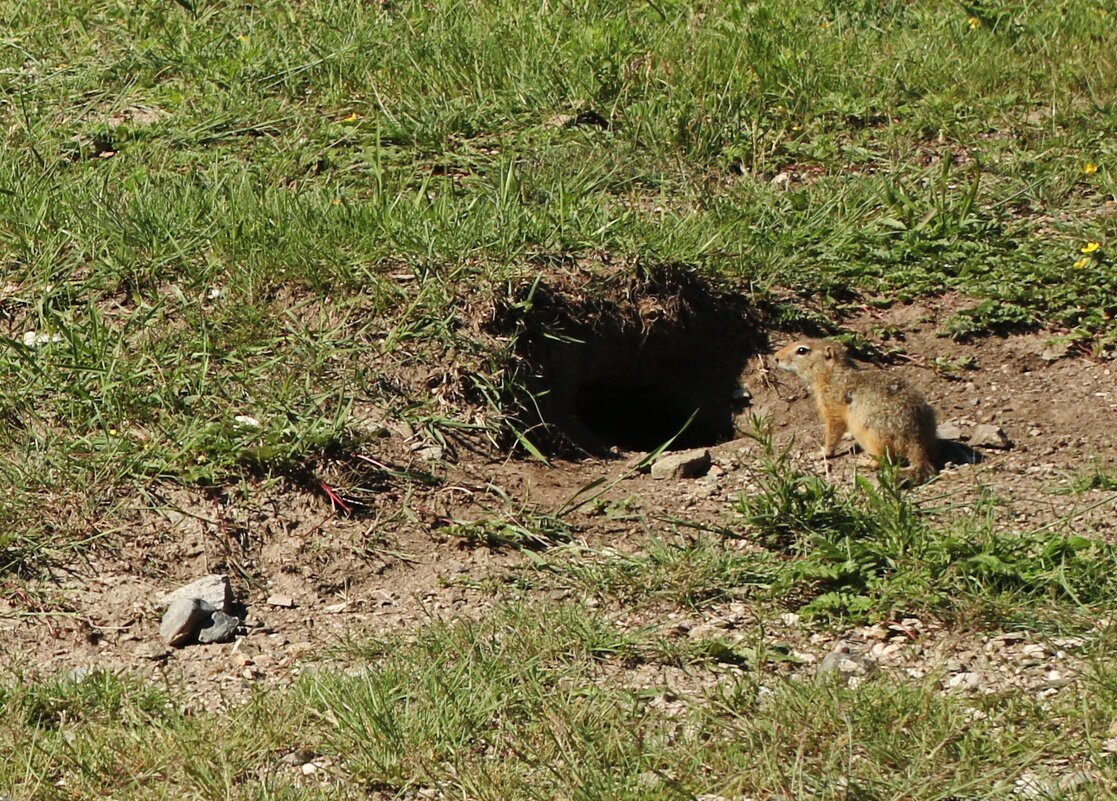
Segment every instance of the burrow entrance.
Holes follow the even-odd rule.
[[[736,417],[744,403],[740,380],[748,358],[765,348],[766,340],[752,304],[742,295],[723,291],[684,268],[661,268],[639,279],[598,279],[575,287],[535,284],[522,308],[520,355],[527,370],[528,412],[546,433],[533,438],[560,450],[563,443],[595,453],[614,448],[633,451],[650,451],[673,439],[671,450],[712,445],[734,437]]]

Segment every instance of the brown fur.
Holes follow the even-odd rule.
[[[853,362],[842,344],[833,340],[808,339],[794,342],[780,349],[774,356],[777,367],[798,374],[811,391],[824,426],[824,457],[833,457],[841,436],[848,430],[856,443],[877,462],[886,458],[906,461],[910,467],[904,472],[907,481],[924,482],[936,472],[934,464],[937,441],[934,411],[918,391],[902,379],[879,370],[861,368]]]

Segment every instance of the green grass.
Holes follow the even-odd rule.
[[[1084,771],[1090,779],[1059,798],[1094,798],[1117,777],[1104,747],[1117,706],[1117,680],[1104,650],[1074,685],[1053,699],[1038,702],[1016,692],[974,696],[942,695],[933,682],[899,682],[885,675],[849,687],[831,678],[788,680],[760,666],[746,673],[663,648],[655,631],[625,631],[598,612],[573,605],[510,603],[482,622],[435,623],[407,639],[353,644],[340,653],[345,670],[323,668],[293,687],[256,694],[248,704],[219,715],[183,709],[170,693],[99,672],[82,678],[5,684],[0,693],[0,780],[14,799],[64,799],[88,797],[233,799],[410,797],[426,794],[477,799],[520,798],[668,799],[713,794],[724,796],[849,798],[1010,798],[1021,774],[1045,780]],[[627,683],[627,667],[667,664],[684,664],[672,691],[655,682]],[[309,781],[282,757],[304,751],[324,768]]]
[[[492,343],[462,323],[462,308],[496,301],[540,259],[560,256],[625,265],[684,264],[759,289],[790,289],[839,304],[858,292],[900,298],[958,288],[976,300],[949,328],[957,336],[1045,324],[1097,350],[1113,345],[1117,275],[1107,257],[1114,235],[1115,19],[1094,2],[991,4],[977,17],[954,3],[755,3],[748,6],[594,2],[553,8],[505,2],[352,3],[317,0],[292,9],[285,2],[157,4],[0,5],[11,32],[0,48],[6,158],[0,168],[0,237],[5,253],[4,314],[17,341],[29,329],[62,340],[27,349],[13,343],[0,359],[5,412],[23,426],[6,432],[9,454],[35,453],[50,484],[155,476],[221,483],[262,462],[299,463],[346,443],[346,403],[363,394],[401,410],[427,401],[412,388],[385,388],[377,372],[385,364],[426,363],[460,355],[462,373],[498,375]],[[466,397],[452,397],[422,415],[453,421]],[[559,123],[585,109],[603,116],[609,128]],[[261,431],[237,430],[237,414],[259,418]]]
[[[1078,471],[1070,477],[1069,491],[1080,495],[1090,490],[1113,491],[1117,490],[1117,475],[1111,470],[1107,470],[1101,463],[1096,463],[1090,467]]]
[[[619,2],[228,2],[223,0],[33,3],[0,0],[0,319],[5,347],[0,350],[0,568],[5,593],[121,529],[138,490],[168,483],[252,493],[261,477],[313,488],[325,477],[352,501],[386,483],[437,482],[437,473],[363,462],[383,432],[361,422],[370,405],[448,453],[467,445],[491,454],[513,441],[505,415],[523,377],[510,366],[511,332],[492,328],[493,310],[523,300],[523,286],[573,274],[636,276],[669,264],[728,282],[792,315],[799,300],[836,317],[846,303],[887,303],[954,290],[973,300],[943,331],[959,338],[1046,328],[1081,351],[1109,357],[1117,343],[1117,14],[1094,0],[1007,2]],[[753,672],[733,674],[710,649],[682,646],[579,609],[513,608],[476,623],[435,627],[403,642],[354,650],[369,670],[359,677],[326,673],[218,716],[184,711],[177,693],[98,673],[78,683],[39,675],[11,676],[0,688],[0,790],[18,798],[350,798],[440,788],[447,798],[690,798],[703,793],[778,798],[1007,798],[1020,771],[1084,764],[1104,787],[1115,778],[1100,745],[1117,712],[1111,659],[1102,646],[1082,687],[1043,704],[1017,695],[962,701],[916,683],[880,679],[855,688],[774,680],[760,649],[733,654]],[[626,556],[553,547],[521,581],[560,581],[617,606],[705,609],[729,599],[807,610],[819,626],[916,611],[964,627],[1074,628],[1112,609],[1112,548],[1070,529],[1019,531],[1002,526],[993,507],[920,506],[886,484],[839,489],[799,474],[771,454],[760,495],[746,499],[724,531],[651,538],[643,553]],[[470,544],[548,546],[573,536],[565,515],[519,509],[508,507],[450,530]],[[721,672],[718,691],[697,695],[672,716],[619,678],[635,664]],[[340,779],[303,786],[279,756],[305,746],[335,759]],[[1102,468],[1075,481],[1075,493],[1114,486]]]

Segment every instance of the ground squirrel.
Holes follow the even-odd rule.
[[[934,459],[937,442],[935,412],[918,391],[900,378],[875,369],[864,369],[855,364],[842,344],[832,340],[809,339],[792,342],[775,353],[776,366],[798,374],[811,391],[824,425],[824,457],[831,458],[844,431],[848,430],[856,443],[877,463],[884,457],[906,460],[910,467],[904,471],[905,481],[918,483],[926,480],[935,473]]]

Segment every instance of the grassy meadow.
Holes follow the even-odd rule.
[[[526,3],[507,0],[256,0],[0,0],[0,412],[0,594],[19,598],[48,565],[78,559],[93,539],[112,538],[122,497],[157,484],[240,489],[265,476],[294,476],[362,441],[353,406],[368,403],[415,427],[473,427],[502,444],[503,353],[466,323],[555,265],[629,275],[667,264],[696,271],[793,312],[957,291],[973,301],[947,323],[957,338],[1044,329],[1092,359],[1112,356],[1117,337],[1117,10],[1101,0],[787,0],[579,0]],[[598,610],[572,602],[549,608],[509,590],[491,619],[433,626],[398,641],[348,642],[342,655],[362,672],[321,671],[221,716],[186,709],[174,690],[103,672],[80,681],[9,667],[0,685],[0,798],[895,799],[1098,798],[1117,783],[1117,680],[1111,632],[1088,643],[1090,669],[1073,689],[1045,703],[1021,693],[973,699],[940,694],[931,680],[786,681],[765,670],[777,657],[758,648],[704,697],[660,704],[664,691],[626,685],[623,670],[634,665],[704,670],[712,655],[649,631],[621,631]],[[1053,550],[1038,538],[1009,541],[983,518],[927,517],[901,494],[807,482],[771,452],[764,495],[741,503],[729,535],[799,543],[801,559],[787,561],[723,548],[721,535],[625,562],[540,553],[562,583],[627,603],[702,608],[722,584],[809,589],[811,625],[823,627],[900,610],[907,601],[963,630],[999,619],[1053,635],[1079,630],[1114,609],[1112,546],[1072,537]],[[1093,777],[1032,792],[1018,780],[1038,765]],[[279,758],[301,748],[327,757],[331,768],[305,780]],[[454,374],[433,392],[392,378],[435,365]]]

